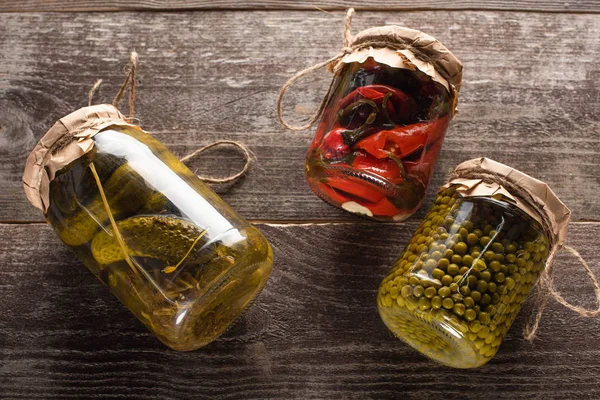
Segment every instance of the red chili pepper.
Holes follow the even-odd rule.
[[[374,101],[381,110],[384,99],[387,94],[386,109],[389,118],[393,121],[405,121],[413,115],[416,110],[416,102],[410,97],[402,91],[391,86],[385,85],[374,84],[372,85],[362,86],[357,88],[341,100],[339,104],[339,109],[343,109],[352,104],[362,99],[368,99]]]
[[[386,216],[391,217],[403,212],[399,209],[385,197],[383,197],[379,200],[375,202],[363,201],[354,198],[350,198],[345,196],[337,190],[324,183],[320,183],[318,190],[332,201],[338,205],[340,205],[352,201],[357,202],[361,205],[367,208],[376,216]]]
[[[335,176],[333,177],[327,177],[326,183],[333,188],[358,198],[358,200],[363,199],[370,202],[376,202],[385,196],[378,188],[361,179],[348,176]]]
[[[423,122],[409,125],[390,130],[384,130],[360,140],[356,145],[356,147],[364,150],[368,153],[380,159],[387,158],[391,153],[399,158],[403,158],[425,147],[428,143],[432,143],[443,137],[448,123],[448,115],[433,121]]]
[[[399,165],[394,161],[390,159],[379,159],[369,154],[359,151],[358,151],[352,165],[353,168],[362,171],[370,172],[383,178],[386,179],[395,184],[399,184],[403,182],[402,171]]]
[[[346,129],[342,128],[337,128],[327,133],[324,138],[321,145],[326,159],[338,158],[342,157],[346,155],[350,152],[350,147],[346,144],[344,142],[342,134]]]

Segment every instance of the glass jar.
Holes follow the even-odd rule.
[[[378,308],[382,320],[395,335],[419,351],[442,364],[459,368],[472,368],[482,365],[493,357],[530,291],[544,268],[549,252],[549,240],[538,222],[516,206],[496,196],[461,197],[453,185],[438,194],[434,204],[402,253],[389,274],[383,281],[378,291]]]
[[[114,295],[166,345],[176,350],[192,350],[204,346],[222,334],[261,291],[270,276],[273,261],[271,248],[260,232],[237,214],[163,145],[144,131],[121,120],[120,113],[108,105],[83,108],[86,121],[98,107],[109,107],[109,117],[91,124],[100,127],[87,139],[93,141],[91,149],[51,174],[45,206],[45,216],[60,238],[97,277],[110,288]],[[71,131],[79,128],[65,123]]]
[[[359,33],[352,44],[354,51],[339,61],[331,88],[323,108],[321,119],[306,157],[305,169],[307,182],[316,195],[330,203],[351,212],[381,220],[401,221],[413,214],[420,206],[440,151],[449,122],[453,115],[463,66],[448,50],[428,35],[410,29],[398,27],[381,27]],[[429,44],[426,51],[416,45],[402,50],[370,47],[373,41],[399,41],[398,48],[404,46],[401,38],[409,38],[416,43]],[[447,62],[438,64],[421,61],[416,53],[430,60],[438,60],[441,53]],[[452,70],[453,76],[445,69],[445,79],[439,72],[446,67]]]

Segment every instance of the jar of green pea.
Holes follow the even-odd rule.
[[[396,336],[417,350],[436,361],[455,368],[473,368],[483,365],[493,357],[532,288],[536,283],[554,249],[562,243],[566,234],[570,211],[544,183],[507,166],[488,159],[483,158],[465,162],[456,168],[449,183],[441,188],[433,205],[380,287],[378,294],[378,308],[382,320]]]

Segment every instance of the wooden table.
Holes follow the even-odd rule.
[[[292,73],[336,54],[340,50],[343,10],[350,1],[169,1],[78,0],[65,3],[30,0],[4,0],[0,6],[0,241],[0,399],[69,398],[169,399],[190,398],[248,399],[253,398],[392,398],[599,399],[600,391],[600,319],[585,319],[551,301],[533,344],[523,340],[521,332],[530,304],[521,313],[493,361],[478,370],[456,370],[436,365],[391,336],[377,315],[375,297],[379,284],[431,203],[435,189],[458,162],[474,157],[487,156],[545,180],[574,211],[567,243],[578,249],[600,275],[600,202],[598,197],[600,186],[600,2],[596,0],[498,1],[364,1],[355,18],[353,31],[394,22],[426,31],[441,40],[465,63],[459,113],[452,123],[424,207],[406,223],[382,224],[359,219],[325,204],[313,195],[303,180],[303,158],[313,132],[288,133],[277,123],[273,106],[279,88]],[[128,54],[133,48],[141,55],[137,110],[141,124],[180,156],[219,138],[245,142],[258,158],[245,180],[216,189],[231,205],[260,228],[273,245],[276,261],[272,278],[254,306],[220,339],[198,352],[180,353],[165,349],[68,251],[24,196],[21,181],[24,160],[39,138],[58,118],[86,104],[88,91],[97,78],[105,79],[95,100],[109,103],[121,82]],[[592,287],[572,257],[563,253],[555,262],[557,288],[574,304],[595,307]],[[287,114],[297,121],[307,117],[322,98],[330,77],[324,72],[306,78],[291,94]],[[190,164],[203,172],[225,175],[240,168],[241,161],[234,151],[216,150]]]

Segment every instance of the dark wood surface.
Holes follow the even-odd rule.
[[[96,100],[111,101],[123,78],[123,72],[130,49],[137,49],[141,62],[137,106],[140,123],[179,155],[187,154],[199,146],[220,138],[239,140],[249,145],[259,161],[242,182],[220,191],[226,200],[244,216],[254,220],[356,220],[351,216],[325,204],[312,194],[303,180],[303,158],[313,132],[286,132],[275,119],[274,104],[279,87],[296,71],[337,54],[341,45],[341,11],[332,15],[317,11],[271,12],[212,12],[192,13],[84,13],[0,14],[0,109],[0,221],[43,221],[39,212],[27,203],[20,183],[26,155],[51,124],[60,117],[86,104],[88,91],[97,78],[105,79]],[[430,204],[434,191],[459,162],[484,155],[513,166],[548,182],[572,209],[574,220],[598,220],[600,205],[596,191],[600,184],[599,89],[600,16],[587,14],[548,14],[505,12],[439,12],[360,12],[355,19],[355,30],[393,22],[426,30],[444,42],[465,64],[464,84],[460,96],[459,114],[451,124],[426,203]],[[290,92],[287,117],[297,121],[313,112],[328,85],[330,74],[323,72],[307,78]],[[216,174],[240,167],[235,154],[223,159],[207,156],[191,165]],[[423,217],[426,207],[415,216]]]
[[[51,11],[87,11],[178,10],[262,10],[266,9],[275,10],[338,10],[353,7],[359,10],[467,10],[474,9],[497,10],[509,10],[555,12],[600,12],[600,4],[595,0],[577,0],[571,1],[549,0],[540,1],[522,0],[447,0],[443,1],[435,0],[424,0],[417,3],[409,0],[390,0],[384,1],[366,0],[359,3],[347,0],[329,0],[325,1],[311,0],[298,1],[290,0],[247,0],[243,1],[229,0],[139,0],[135,1],[119,0],[73,0],[69,1],[51,0],[4,0],[0,7],[0,12]]]
[[[206,347],[186,354],[165,349],[61,244],[47,224],[0,225],[0,239],[8,244],[0,255],[0,276],[2,303],[0,361],[0,393],[2,398],[75,398],[90,397],[179,399],[184,398],[261,399],[355,398],[474,399],[492,398],[505,399],[600,399],[600,347],[600,320],[581,319],[552,301],[543,317],[537,339],[531,344],[522,338],[521,332],[530,304],[522,311],[495,358],[484,367],[476,370],[457,370],[436,365],[392,337],[379,318],[375,302],[378,285],[416,227],[416,222],[400,224],[354,223],[310,225],[258,224],[272,245],[276,262],[273,275],[259,299],[224,336]],[[570,256],[562,253],[555,262],[557,287],[575,304],[593,307],[592,290]],[[567,244],[577,247],[600,275],[600,255],[589,239],[600,236],[600,223],[573,223]]]
[[[334,55],[341,48],[341,11],[324,13],[313,8],[340,9],[348,5],[343,1],[314,2],[96,1],[51,2],[6,0],[0,4],[0,242],[0,399],[69,398],[179,399],[184,398],[258,399],[357,398],[401,398],[600,399],[600,320],[583,319],[551,301],[534,343],[525,342],[520,333],[531,304],[520,315],[496,357],[481,369],[466,371],[449,369],[432,363],[392,337],[377,315],[375,301],[376,289],[431,203],[433,193],[458,162],[482,155],[510,164],[547,182],[574,211],[568,240],[600,275],[600,210],[600,112],[600,22],[598,1],[362,2],[362,7],[380,11],[358,12],[353,30],[398,22],[434,34],[464,62],[465,70],[459,113],[451,125],[424,207],[405,224],[378,224],[359,219],[325,204],[312,194],[303,179],[303,158],[313,132],[287,133],[275,120],[274,105],[278,88],[298,70]],[[215,139],[238,139],[249,146],[258,158],[248,175],[238,183],[215,188],[229,203],[263,231],[273,246],[276,260],[273,275],[261,297],[223,337],[203,349],[186,354],[167,350],[64,248],[38,211],[27,203],[20,182],[26,155],[56,119],[86,104],[88,90],[97,78],[105,79],[96,100],[109,102],[120,84],[128,53],[133,49],[139,52],[141,65],[137,109],[141,125],[182,156]],[[286,114],[294,122],[308,117],[321,98],[330,77],[325,71],[305,79],[290,93]],[[557,286],[573,303],[593,307],[593,292],[573,258],[562,253],[557,260]],[[201,172],[225,175],[241,167],[240,156],[226,149],[212,151],[189,164]],[[85,10],[180,9],[176,12],[84,12]],[[43,13],[35,10],[82,12]],[[189,11],[198,8],[231,10]]]

